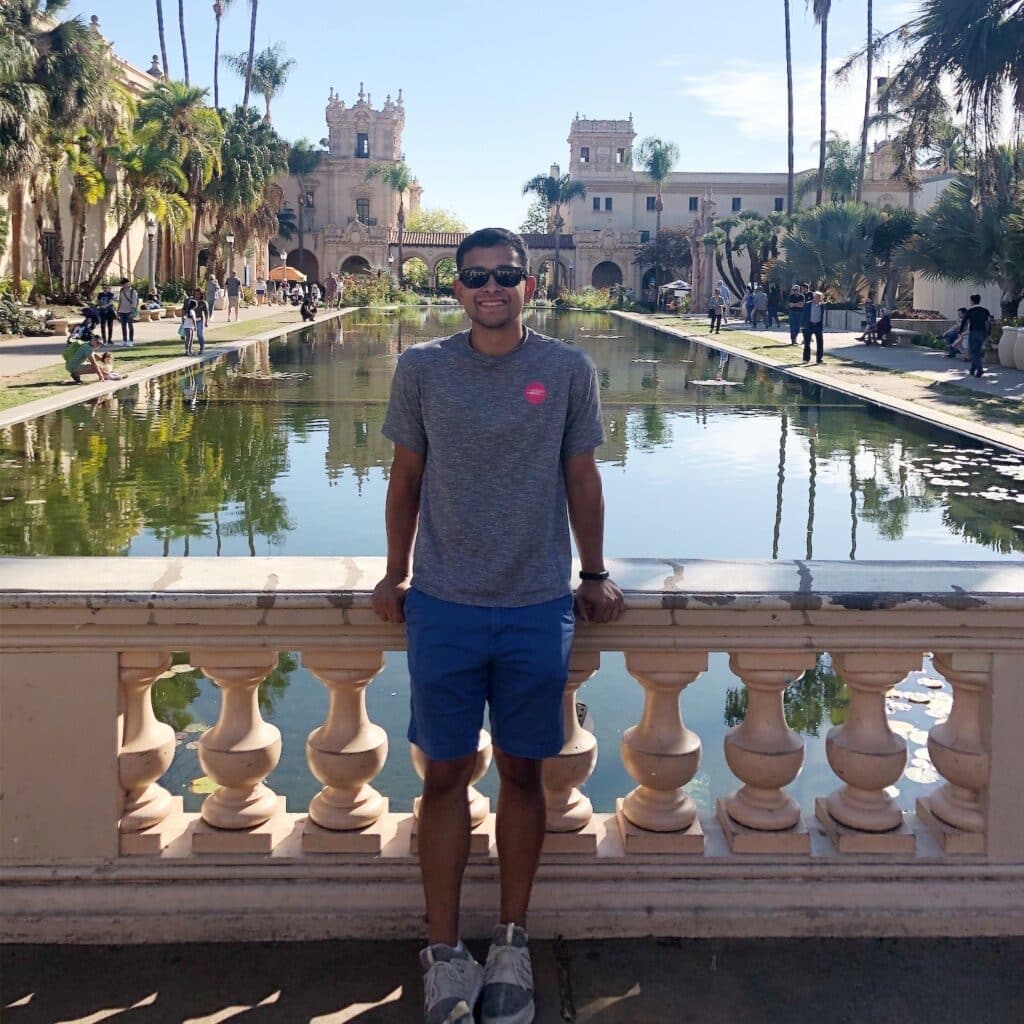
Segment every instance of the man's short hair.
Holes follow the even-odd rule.
[[[456,268],[462,270],[465,254],[475,248],[492,248],[502,246],[506,246],[512,249],[519,258],[524,269],[529,270],[529,252],[521,236],[504,228],[484,228],[471,233],[461,242],[456,251]]]
[[[981,304],[981,294],[971,294],[969,297],[970,301],[975,304]]]

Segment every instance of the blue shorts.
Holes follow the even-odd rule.
[[[539,760],[557,755],[563,744],[562,699],[568,676],[568,666],[575,625],[571,594],[548,602],[520,607],[483,607],[446,602],[411,588],[405,599],[411,712],[408,739],[434,760],[455,760],[476,752],[486,702],[489,708],[491,736],[497,749],[512,756]]]

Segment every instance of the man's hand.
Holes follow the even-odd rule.
[[[405,621],[404,610],[405,597],[409,587],[408,581],[404,580],[396,583],[392,578],[385,576],[375,587],[372,597],[372,608],[377,615],[386,622],[401,623]]]
[[[575,610],[583,623],[604,623],[618,619],[624,608],[624,597],[618,587],[610,580],[602,581],[583,581],[575,592]]]

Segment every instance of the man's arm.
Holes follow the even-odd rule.
[[[385,514],[387,541],[387,566],[385,576],[377,585],[373,594],[372,605],[378,616],[388,622],[404,622],[404,601],[413,545],[418,519],[421,485],[424,466],[424,456],[396,443],[387,493]]]
[[[604,509],[602,483],[592,450],[565,459],[563,463],[569,518],[577,546],[583,571],[598,572],[605,570],[603,553]],[[623,609],[624,601],[621,591],[611,580],[582,582],[576,593],[576,609],[584,622],[607,622],[618,618]]]

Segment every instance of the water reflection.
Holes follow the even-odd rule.
[[[292,334],[282,342],[258,345],[209,367],[141,383],[105,402],[77,406],[0,433],[0,554],[156,554],[383,553],[382,502],[392,447],[380,433],[391,372],[401,349],[463,326],[461,311],[407,308],[395,314],[367,311]],[[586,347],[598,365],[607,439],[597,456],[607,467],[609,548],[626,555],[797,558],[932,558],[1009,557],[1024,550],[1024,460],[957,441],[810,385],[785,380],[745,361],[601,315],[536,314],[536,327]],[[644,530],[635,530],[636,507],[645,509]]]

